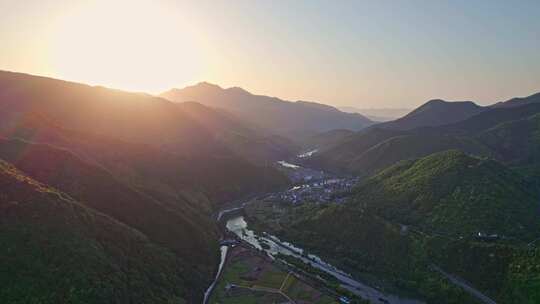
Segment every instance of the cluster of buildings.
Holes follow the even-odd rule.
[[[358,178],[330,178],[296,186],[286,191],[275,193],[269,196],[268,199],[294,204],[300,204],[306,202],[314,202],[323,203],[334,202],[341,203],[346,195],[358,181]]]

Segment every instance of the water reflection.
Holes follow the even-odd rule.
[[[294,257],[313,267],[323,271],[333,276],[343,284],[342,286],[356,295],[374,302],[380,301],[382,299],[388,303],[393,304],[420,304],[420,301],[409,299],[403,299],[397,296],[384,294],[378,290],[364,284],[353,279],[350,275],[331,265],[325,262],[319,257],[315,255],[305,253],[303,249],[297,247],[290,243],[281,241],[277,237],[265,233],[261,236],[256,234],[253,230],[248,229],[248,225],[243,216],[238,216],[228,220],[226,224],[226,228],[242,239],[256,248],[265,252],[273,259],[278,253],[281,254]]]

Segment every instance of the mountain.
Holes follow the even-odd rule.
[[[359,108],[347,106],[339,107],[341,111],[349,113],[357,113],[365,116],[374,121],[379,122],[384,122],[394,120],[400,118],[404,116],[412,111],[411,109],[401,108]]]
[[[524,118],[502,123],[494,127],[487,129],[476,136],[487,146],[491,149],[498,151],[502,159],[513,165],[524,165],[533,163],[536,164],[540,163],[540,113]]]
[[[269,145],[256,136],[250,137],[251,131],[240,122],[206,107],[192,104],[183,105],[170,102],[164,99],[142,94],[131,93],[16,73],[0,72],[0,134],[6,137],[15,137],[43,143],[49,143],[76,153],[80,156],[96,162],[115,172],[117,176],[139,184],[152,184],[149,189],[177,189],[188,180],[195,181],[208,191],[212,191],[214,200],[222,201],[241,194],[250,187],[269,187],[286,184],[286,179],[275,170],[262,164],[251,164],[241,155],[251,155],[255,158],[265,158],[260,155],[255,156],[260,149],[270,154],[264,147]],[[222,140],[223,127],[249,138],[253,150],[247,150],[242,154],[235,152],[240,146],[232,147],[231,141]],[[220,178],[233,169],[236,174],[228,174],[225,180]],[[165,179],[166,186],[156,186]]]
[[[376,127],[373,127],[347,136],[336,142],[332,142],[329,146],[319,146],[319,151],[311,157],[304,160],[307,165],[317,167],[321,167],[331,171],[350,171],[348,169],[354,159],[375,145],[389,138],[406,134],[405,132],[385,129],[381,129]]]
[[[349,136],[350,136],[356,133],[354,131],[341,129],[338,129],[319,133],[309,137],[302,141],[302,146],[304,150],[311,151],[324,147],[331,146],[342,141]]]
[[[356,277],[397,292],[422,298],[428,303],[478,303],[458,288],[450,286],[439,273],[433,270],[435,265],[459,276],[500,303],[536,303],[540,295],[531,291],[537,286],[540,274],[535,250],[526,244],[540,236],[540,207],[538,203],[538,191],[531,189],[523,177],[494,160],[474,157],[455,150],[451,150],[433,154],[423,158],[400,162],[361,182],[353,191],[348,201],[342,204],[306,204],[297,206],[268,201],[250,204],[245,211],[250,224],[260,230],[275,234],[282,240],[298,244]],[[482,241],[483,235],[497,235],[491,239]]]
[[[117,179],[108,171],[101,166],[91,164],[80,159],[68,151],[43,144],[34,144],[18,140],[0,140],[0,158],[9,162],[32,178],[58,189],[91,208],[109,216],[145,234],[154,241],[167,246],[182,256],[193,265],[198,265],[202,270],[213,261],[213,250],[216,237],[213,225],[204,212],[210,208],[207,201],[198,200],[198,208],[187,208],[190,203],[178,202],[174,205],[159,201]],[[213,269],[204,269],[210,273]]]
[[[367,176],[401,160],[426,156],[433,153],[451,149],[458,149],[472,154],[492,157],[507,164],[528,165],[536,162],[535,157],[530,157],[535,150],[529,150],[527,158],[523,153],[522,149],[531,149],[533,141],[534,130],[533,116],[540,112],[540,103],[526,103],[522,106],[503,108],[483,108],[479,113],[461,121],[444,125],[427,127],[420,127],[409,130],[385,129],[386,122],[358,132],[336,143],[319,149],[318,153],[311,158],[306,160],[310,165],[328,169],[348,172]],[[530,121],[527,123],[516,123],[521,120]],[[510,148],[510,144],[517,145]]]
[[[285,159],[295,154],[300,148],[290,140],[282,136],[275,135],[253,125],[246,123],[237,117],[225,111],[218,109],[212,109],[196,102],[185,102],[183,103],[178,103],[179,108],[191,118],[211,132],[216,139],[225,144],[234,153],[256,164],[261,164],[267,161],[275,161]]]
[[[513,172],[496,161],[472,157],[456,150],[450,150],[433,154],[417,160],[405,161],[386,169],[359,186],[356,190],[357,194],[355,200],[362,203],[365,208],[372,208],[377,214],[404,224],[420,227],[425,230],[442,232],[453,235],[471,235],[479,231],[492,234],[497,234],[520,239],[524,241],[533,239],[538,232],[540,206],[537,205],[536,193],[527,187],[521,176]]]
[[[171,251],[153,242],[144,234],[103,214],[85,206],[82,202],[76,201],[68,195],[52,187],[34,180],[4,161],[0,161],[0,185],[2,192],[0,199],[0,239],[3,244],[0,249],[0,257],[3,262],[0,267],[1,297],[4,303],[125,303],[129,302],[178,303],[193,302],[197,297],[199,275],[187,268],[185,262]]]
[[[449,124],[464,120],[477,114],[485,109],[470,101],[454,102],[449,102],[438,99],[436,100],[431,100],[404,116],[393,121],[380,124],[377,126],[381,128],[400,130],[408,130],[420,127],[436,126]]]
[[[346,163],[340,166],[354,172],[361,172],[369,174],[394,164],[402,160],[412,159],[451,149],[457,149],[475,155],[494,156],[492,151],[481,143],[473,139],[466,137],[453,136],[437,134],[433,135],[429,134],[411,135],[397,136],[381,142],[371,147],[363,153],[356,156],[352,159],[352,163],[348,164]]]
[[[370,120],[359,114],[344,113],[333,107],[317,103],[301,101],[294,102],[286,101],[273,97],[252,94],[240,88],[235,87],[224,89],[216,85],[203,83],[181,89],[172,89],[159,95],[167,99],[177,102],[195,101],[211,107],[223,109],[236,115],[242,119],[278,135],[294,138],[307,136],[334,129],[340,129],[359,130],[373,123]]]
[[[172,103],[164,99],[144,94],[126,92],[30,75],[0,71],[0,116],[4,125],[16,121],[19,114],[37,114],[67,129],[116,138],[125,141],[152,145],[181,155],[224,155],[234,153],[242,154],[254,161],[280,158],[295,149],[292,144],[268,134],[264,134],[253,127],[228,114],[210,109],[201,105]],[[266,155],[258,155],[257,151],[263,150],[259,145],[272,146],[278,155],[272,155],[272,149],[267,149]],[[250,143],[245,144],[242,140]]]
[[[535,94],[534,94],[527,97],[516,97],[504,102],[500,102],[493,105],[490,107],[497,108],[506,108],[523,106],[524,105],[534,103],[540,103],[540,92]]]
[[[105,217],[139,236],[138,245],[130,245],[124,232],[117,236],[111,235],[112,248],[107,244],[92,251],[84,246],[96,247],[105,238],[100,231],[106,231],[111,224],[101,221],[86,223],[100,235],[79,235],[79,226],[58,226],[56,230],[48,230],[46,222],[64,221],[47,211],[38,216],[45,222],[44,230],[22,228],[27,239],[62,239],[58,231],[64,230],[85,245],[76,244],[83,252],[64,250],[63,244],[54,245],[58,250],[83,256],[88,252],[90,259],[103,256],[103,263],[115,269],[115,260],[128,265],[142,265],[131,277],[111,278],[124,287],[118,287],[119,295],[110,295],[114,292],[103,288],[116,285],[98,286],[87,284],[92,290],[79,290],[83,285],[69,284],[70,276],[66,282],[50,290],[56,293],[83,292],[82,302],[102,302],[103,296],[118,302],[181,302],[180,297],[189,303],[199,302],[213,275],[218,261],[218,235],[212,216],[222,203],[257,193],[265,192],[288,185],[288,180],[279,171],[255,160],[268,160],[280,153],[291,153],[281,149],[290,143],[271,135],[267,135],[226,113],[193,103],[179,104],[148,95],[120,91],[16,73],[0,72],[0,159],[11,162],[25,177],[61,193],[61,198],[68,197],[90,213]],[[21,277],[9,295],[32,294],[32,285],[24,283],[27,278]],[[52,252],[40,261],[39,269],[58,268]],[[50,302],[58,302],[56,298],[48,296],[41,280],[36,302],[46,302],[43,297],[48,297]],[[32,256],[25,256],[26,249],[22,246],[11,251],[21,254],[19,264],[31,263]],[[84,270],[75,279],[96,282],[95,275]],[[150,270],[154,262],[157,269],[167,268],[162,277],[155,279]],[[243,138],[243,146],[225,138],[229,132]],[[147,294],[138,298],[138,291],[129,291],[138,286],[129,284],[148,284],[139,292]],[[137,246],[154,246],[159,253],[149,253]],[[18,201],[26,199],[19,191],[9,200]],[[0,237],[15,238],[22,234],[9,235],[3,229]],[[134,249],[133,262],[122,257]],[[125,250],[114,247],[114,238],[121,238],[118,246],[126,246]],[[113,251],[111,261],[99,250]],[[19,225],[14,221],[5,225]],[[102,271],[97,277],[106,276]]]

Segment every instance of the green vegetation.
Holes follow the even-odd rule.
[[[72,199],[64,193],[33,180],[2,160],[0,166],[0,232],[0,261],[0,297],[4,303],[187,303],[198,297],[191,292],[198,289],[195,278],[199,275],[186,269],[182,261],[171,251],[152,242],[143,234],[103,214],[88,208]]]
[[[536,193],[530,189],[522,177],[496,162],[491,160],[474,158],[457,151],[449,151],[431,155],[416,161],[408,161],[402,162],[361,183],[356,190],[355,201],[357,207],[364,208],[391,221],[412,226],[426,232],[434,232],[455,237],[462,236],[467,238],[478,232],[493,234],[523,241],[530,240],[539,234],[540,224],[538,220],[539,207]]]
[[[289,223],[280,230],[272,230],[273,225],[266,226],[261,212],[257,212],[258,216],[252,216],[252,211],[258,209],[259,202],[252,205],[246,210],[250,226],[274,233],[284,240],[290,240],[309,251],[317,254],[327,261],[352,274],[360,280],[374,286],[380,286],[383,291],[400,294],[410,297],[421,297],[436,303],[476,303],[458,288],[454,287],[430,269],[430,265],[426,259],[424,246],[420,238],[412,234],[403,235],[399,226],[386,221],[379,217],[354,209],[347,209],[343,207],[334,205],[309,208],[305,207],[289,207],[275,212],[286,214],[303,214],[297,220],[289,217]],[[265,208],[267,213],[278,208]],[[276,213],[266,218],[277,217]]]
[[[189,209],[181,201],[173,206],[169,206],[122,182],[100,166],[81,160],[69,152],[46,145],[31,144],[19,141],[0,141],[0,157],[13,162],[18,169],[23,171],[30,177],[69,195],[86,206],[107,215],[124,224],[143,233],[152,241],[170,249],[184,259],[186,263],[186,268],[196,269],[202,275],[210,278],[217,262],[217,238],[214,226],[206,214],[199,210]],[[207,279],[195,282],[199,287],[199,292],[203,292]],[[204,211],[203,200],[201,206]]]
[[[477,114],[464,120],[455,120],[455,123],[435,127],[425,128],[431,124],[426,121],[416,125],[416,129],[392,128],[402,123],[398,121],[382,124],[346,137],[339,141],[321,149],[313,158],[308,160],[311,166],[320,167],[332,171],[341,171],[364,176],[369,176],[402,160],[420,158],[430,154],[452,149],[456,149],[467,153],[496,159],[510,166],[526,166],[538,163],[540,130],[539,121],[540,105],[537,101],[537,94],[519,101],[523,106],[516,105],[511,107],[496,107],[485,109]],[[436,115],[429,119],[438,123],[441,119]],[[446,112],[444,115],[453,115]]]
[[[452,284],[433,269],[432,264],[464,279],[489,296],[503,303],[535,303],[539,298],[535,291],[540,273],[537,251],[526,245],[540,236],[538,195],[523,176],[492,160],[471,157],[457,151],[449,151],[431,155],[418,160],[403,161],[360,183],[350,201],[342,205],[321,205],[309,204],[294,206],[269,202],[254,202],[245,209],[251,227],[276,234],[280,239],[289,240],[374,286],[380,286],[383,290],[426,299],[427,303],[476,303],[475,299],[460,288]],[[477,232],[498,235],[498,239],[477,239]]]
[[[286,302],[288,297],[298,303],[327,304],[337,304],[336,300],[325,294],[308,284],[300,280],[286,270],[283,266],[272,261],[268,258],[255,252],[251,249],[240,246],[232,249],[222,275],[210,299],[210,304],[219,303],[256,303],[260,304],[282,302]]]
[[[499,151],[500,157],[511,165],[517,165],[521,166],[531,164],[538,164],[540,161],[540,114],[536,114],[529,117],[500,124],[479,134],[478,138],[493,150]]]

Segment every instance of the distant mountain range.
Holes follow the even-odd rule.
[[[164,285],[141,286],[126,279],[115,279],[106,285],[96,285],[85,294],[71,295],[86,299],[95,298],[97,302],[108,302],[112,297],[127,300],[130,293],[137,302],[154,302],[157,297],[166,302],[186,300],[190,303],[199,302],[217,264],[217,232],[210,215],[220,204],[249,194],[264,192],[287,185],[288,179],[265,162],[290,153],[287,141],[257,130],[228,114],[194,103],[179,104],[146,94],[132,93],[17,73],[0,72],[0,158],[7,171],[2,193],[15,189],[14,183],[26,182],[25,189],[0,198],[1,209],[11,208],[19,215],[3,222],[15,229],[2,229],[4,239],[19,238],[24,231],[41,231],[42,235],[28,232],[35,243],[21,243],[17,250],[20,254],[15,262],[21,267],[29,263],[38,263],[51,257],[41,255],[37,247],[41,239],[50,241],[52,258],[70,245],[62,240],[66,236],[82,239],[77,242],[102,242],[102,249],[76,251],[81,263],[98,259],[108,267],[115,267],[137,276],[148,271],[143,258],[133,254],[134,264],[124,259],[122,251],[134,250],[154,261],[156,267],[168,268],[158,280]],[[81,268],[74,265],[70,268],[58,268],[62,273],[51,275],[56,280],[91,280],[90,276],[79,274],[75,269],[91,271],[90,266]],[[33,290],[38,300],[46,294],[53,294],[52,302],[61,302],[63,288],[60,283],[49,290]],[[29,286],[41,286],[48,276],[21,278]],[[18,277],[17,268],[0,274],[1,282]],[[50,215],[57,208],[68,210],[74,205],[80,206],[64,214]],[[84,217],[87,221],[72,220],[61,222],[64,216]],[[7,257],[13,248],[3,246],[0,256]],[[110,270],[97,268],[95,275],[100,277]],[[102,250],[112,251],[119,245],[118,253],[112,252],[104,256]],[[147,249],[140,249],[129,242],[136,242]],[[110,239],[101,235],[111,229]],[[16,293],[8,293],[10,297],[24,296]],[[92,286],[80,281],[87,289]]]
[[[9,303],[200,303],[218,265],[219,239],[223,236],[214,217],[225,204],[257,197],[243,209],[250,226],[298,244],[379,290],[438,304],[477,304],[476,298],[447,279],[446,270],[501,303],[537,304],[540,300],[540,249],[535,244],[540,238],[540,93],[483,107],[469,101],[455,102],[432,100],[412,111],[376,112],[396,115],[396,120],[376,123],[359,114],[346,113],[327,105],[302,101],[293,102],[252,94],[240,88],[225,89],[206,83],[166,92],[159,97],[92,86],[31,75],[0,71],[0,244],[0,283],[0,298]],[[279,200],[280,195],[263,196],[291,189],[291,181],[272,163],[283,159],[316,170],[330,171],[328,182],[294,187],[306,193],[323,184],[325,202],[313,195],[301,205]],[[360,181],[355,187],[332,187],[335,176]]]
[[[431,100],[402,117],[395,120],[380,124],[376,127],[382,128],[400,130],[407,130],[419,127],[438,126],[457,122],[468,118],[483,111],[483,108],[470,101],[455,102],[449,102],[442,100]]]
[[[172,89],[159,95],[174,102],[195,101],[214,108],[223,109],[239,117],[272,133],[296,139],[335,129],[360,130],[374,123],[360,114],[352,113],[345,113],[333,107],[317,103],[301,101],[293,102],[283,100],[273,97],[252,94],[238,87],[224,89],[216,85],[203,82],[196,85],[180,89]]]
[[[338,107],[341,111],[349,113],[356,113],[361,114],[372,120],[376,122],[384,122],[394,120],[404,116],[413,110],[409,109],[403,108],[359,108],[348,106],[341,106],[343,107]]]
[[[525,161],[525,155],[519,158],[511,156],[500,143],[511,141],[517,144],[506,149],[528,155],[534,155],[534,141],[517,140],[523,138],[532,138],[531,123],[528,128],[521,129],[516,127],[521,120],[534,121],[534,115],[540,112],[540,103],[536,102],[538,93],[529,97],[519,99],[520,103],[513,100],[490,107],[480,107],[470,102],[463,102],[455,103],[439,101],[431,101],[420,107],[404,117],[394,121],[378,124],[354,134],[347,136],[338,142],[323,148],[309,160],[310,164],[333,170],[342,170],[365,175],[369,175],[400,160],[420,157],[449,149],[457,149],[472,154],[493,157],[507,163],[514,163],[535,162],[530,156]],[[493,141],[493,136],[487,137],[496,130],[507,130],[504,134],[504,141],[501,137],[503,133],[499,131],[498,141]],[[520,126],[526,123],[522,122]]]

